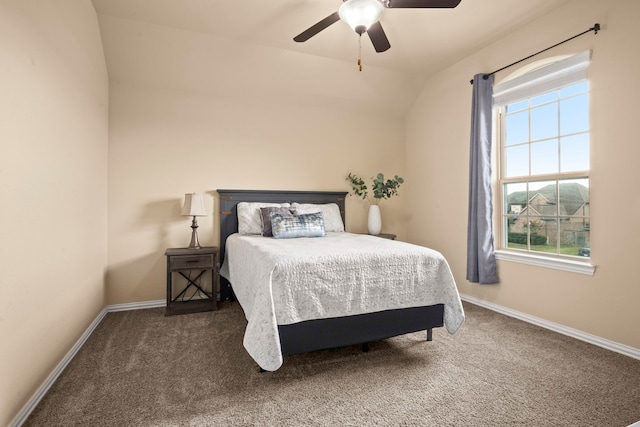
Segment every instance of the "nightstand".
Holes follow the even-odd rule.
[[[376,237],[384,238],[392,240],[395,240],[397,236],[394,234],[385,233],[382,233],[377,235],[372,235]]]
[[[166,316],[189,313],[217,310],[216,295],[216,280],[217,276],[216,263],[218,252],[218,247],[203,247],[199,249],[171,248],[166,250],[165,254],[167,261],[167,304],[165,312]],[[183,287],[179,292],[174,295],[174,274]],[[210,280],[209,284],[211,290],[206,290],[208,275]]]

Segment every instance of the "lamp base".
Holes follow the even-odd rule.
[[[194,216],[192,222],[191,229],[192,227],[192,234],[190,243],[187,249],[201,249],[201,247],[199,243],[197,232],[198,225],[197,224],[196,216]]]

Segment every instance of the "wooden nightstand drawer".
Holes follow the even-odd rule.
[[[174,256],[170,257],[169,270],[172,271],[192,269],[202,269],[213,268],[214,261],[213,260],[213,255],[184,255],[182,256]]]

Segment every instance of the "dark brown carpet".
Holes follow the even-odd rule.
[[[238,303],[224,303],[220,311],[167,317],[162,309],[109,313],[24,424],[30,426],[218,426],[230,425],[285,426],[491,426],[514,425],[541,426],[626,426],[640,419],[640,361],[465,303],[467,319],[459,332],[451,337],[443,328],[434,331],[434,342],[425,342],[425,333],[415,333],[371,344],[368,354],[355,347],[288,357],[279,371],[262,373],[241,346],[246,321]]]

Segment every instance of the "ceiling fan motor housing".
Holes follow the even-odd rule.
[[[379,21],[382,16],[384,9],[384,7],[380,0],[346,0],[340,7],[338,12],[340,19],[347,23],[355,32],[361,35],[369,29],[369,27]]]

